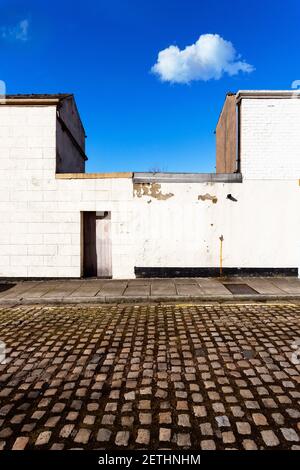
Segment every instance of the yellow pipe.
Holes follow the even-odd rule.
[[[223,271],[223,242],[224,238],[222,234],[219,238],[220,240],[220,277],[222,277]]]

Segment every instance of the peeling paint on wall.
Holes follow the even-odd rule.
[[[201,195],[198,196],[198,200],[203,200],[201,201],[210,200],[214,203],[212,204],[216,204],[218,200],[216,196],[210,195],[209,193],[205,193],[207,194]]]
[[[161,188],[161,184],[157,183],[135,183],[133,186],[133,192],[134,196],[136,196],[140,198],[143,196],[149,196],[155,199],[160,200],[166,200],[174,196],[174,194],[172,193],[162,193]]]

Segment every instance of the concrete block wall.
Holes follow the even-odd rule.
[[[56,106],[2,106],[0,112],[0,277],[81,277],[81,211],[112,211],[113,277],[133,277],[133,253],[132,232],[130,226],[133,196],[131,179],[103,179],[63,180],[55,178],[56,154]]]
[[[55,157],[56,153],[55,142],[56,128],[55,124],[56,120],[55,107],[51,106],[42,107],[38,106],[27,107],[23,106],[0,106],[0,187],[2,192],[0,202],[0,276],[9,277],[26,277],[39,270],[41,274],[45,272],[44,257],[44,235],[40,225],[45,223],[44,211],[47,203],[44,198],[45,192],[55,187],[55,181],[53,177],[55,170]]]
[[[251,99],[243,98],[241,104],[241,170],[244,179],[265,180],[291,180],[300,177],[300,134],[299,130],[300,116],[300,98],[289,98],[273,99],[261,98]]]

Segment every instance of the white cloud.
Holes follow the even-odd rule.
[[[207,81],[213,79],[218,80],[226,73],[231,76],[240,72],[240,71],[249,73],[253,71],[254,67],[242,60],[231,42],[225,40],[217,34],[202,34],[196,42],[182,50],[173,45],[159,52],[157,62],[152,68],[151,71],[159,76],[162,81],[166,81],[174,83],[188,83],[194,80],[200,80]]]
[[[4,26],[0,27],[0,34],[3,39],[13,40],[26,41],[28,40],[29,20],[27,19],[22,19],[17,25],[13,26]]]

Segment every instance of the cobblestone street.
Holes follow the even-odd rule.
[[[0,365],[0,449],[147,449],[300,449],[300,356],[296,342],[300,340],[300,304],[278,304],[128,305],[36,306],[0,307],[0,340],[6,344],[6,364]]]

